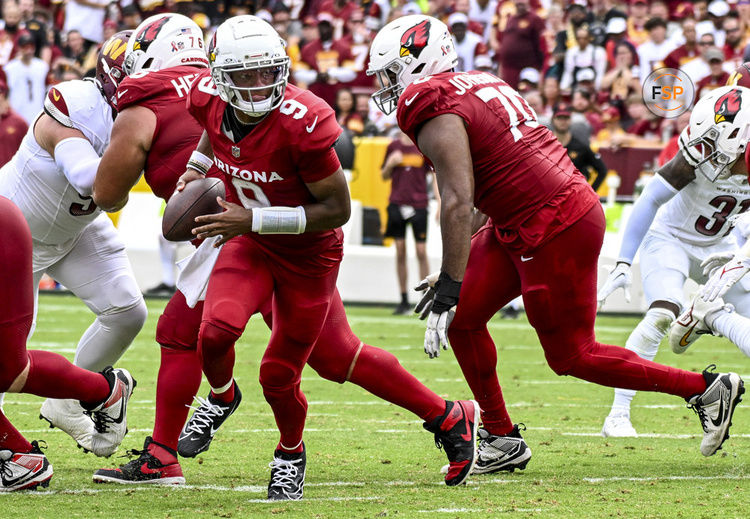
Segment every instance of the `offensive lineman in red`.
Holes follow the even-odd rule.
[[[400,128],[407,133],[435,168],[441,196],[443,259],[439,278],[422,302],[427,306],[421,316],[427,318],[424,351],[435,358],[449,343],[482,410],[478,466],[491,457],[509,463],[513,461],[500,450],[505,438],[518,435],[507,412],[496,373],[497,353],[486,323],[503,306],[521,293],[530,323],[535,328],[549,365],[558,375],[570,375],[603,385],[664,392],[685,398],[699,416],[704,432],[701,451],[707,456],[715,453],[728,435],[732,414],[744,391],[742,379],[735,373],[693,373],[649,362],[624,348],[597,343],[594,333],[597,263],[606,223],[597,196],[579,174],[554,136],[537,121],[536,115],[520,95],[499,78],[484,72],[453,73],[458,58],[446,26],[435,18],[419,15],[401,17],[382,28],[371,46],[369,74],[377,76],[382,88],[372,96],[386,115],[396,110]],[[491,219],[471,238],[473,206]]]
[[[144,169],[147,181],[157,196],[168,200],[187,163],[189,169],[182,182],[197,178],[208,172],[214,162],[194,151],[202,130],[195,119],[187,117],[185,101],[191,84],[196,87],[190,99],[204,95],[209,102],[216,91],[210,76],[199,69],[205,67],[202,45],[188,38],[199,30],[192,21],[179,15],[165,14],[146,19],[136,30],[126,56],[127,71],[133,75],[125,80],[118,91],[120,113],[113,129],[113,143],[105,154],[94,185],[94,200],[106,210],[113,210],[127,203],[127,194]],[[154,437],[148,437],[138,458],[116,469],[100,469],[93,477],[98,482],[180,484],[185,482],[177,456],[192,457],[208,449],[215,431],[239,405],[241,395],[235,383],[228,390],[199,400],[200,405],[183,429],[190,404],[200,385],[201,358],[198,352],[198,336],[204,304],[201,300],[191,309],[183,292],[178,291],[168,304],[159,320],[156,337],[161,347],[161,364],[158,377]],[[425,387],[404,369],[392,354],[361,342],[349,327],[340,297],[335,291],[321,335],[306,362],[322,377],[339,383],[352,382],[380,397],[407,409],[426,421],[425,428],[434,433],[446,450],[452,466],[445,483],[456,486],[467,478],[475,458],[476,446],[473,440],[460,438],[463,432],[476,429],[478,408],[474,402],[447,402]],[[283,470],[276,470],[278,485],[269,485],[269,499],[300,499],[304,480],[304,465],[299,468],[299,454],[295,453],[287,460],[276,458]],[[271,295],[264,292],[260,310],[267,323],[271,324]],[[232,288],[229,292],[234,304],[254,291]],[[185,60],[194,60],[195,66],[179,66]],[[173,53],[173,47],[184,49],[182,53]],[[263,195],[249,188],[254,197]],[[330,109],[326,108],[324,116],[329,119]]]

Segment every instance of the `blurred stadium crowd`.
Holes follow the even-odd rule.
[[[493,71],[521,92],[549,127],[555,114],[571,118],[571,134],[591,147],[660,146],[673,142],[690,116],[667,120],[652,114],[643,103],[640,84],[650,71],[661,66],[680,67],[694,80],[698,96],[726,83],[729,74],[750,57],[750,0],[727,1],[627,0],[514,0],[215,0],[3,0],[0,31],[0,166],[11,159],[29,123],[41,109],[47,87],[57,82],[92,75],[99,44],[120,29],[135,28],[143,18],[159,12],[180,12],[194,19],[209,39],[215,27],[231,15],[255,14],[269,21],[286,40],[293,64],[291,81],[318,94],[336,109],[340,124],[354,135],[388,135],[396,119],[381,114],[370,101],[374,80],[366,75],[369,43],[377,30],[392,19],[406,14],[427,13],[445,20],[453,34],[463,70],[477,69]]]

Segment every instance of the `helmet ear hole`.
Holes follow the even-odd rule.
[[[420,74],[424,68],[425,67],[425,63],[421,63],[414,69],[413,74]]]
[[[739,132],[739,128],[734,128],[734,129],[729,136],[728,139],[735,139]]]

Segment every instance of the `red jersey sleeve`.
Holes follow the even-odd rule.
[[[412,140],[416,145],[416,133],[420,126],[428,120],[445,113],[457,113],[458,96],[445,94],[448,83],[442,81],[431,84],[431,76],[410,84],[400,96],[397,109],[397,118],[399,126]]]
[[[192,85],[186,101],[186,106],[189,113],[199,122],[201,126],[205,127],[208,119],[208,107],[211,100],[218,93],[210,76],[210,70],[203,72]]]
[[[296,125],[293,134],[299,135],[294,149],[299,174],[305,183],[314,183],[327,177],[339,170],[340,164],[334,150],[332,149],[343,131],[336,119],[334,111],[324,101],[308,92],[298,98],[307,107],[307,111],[301,118],[296,120],[292,117],[289,123]]]

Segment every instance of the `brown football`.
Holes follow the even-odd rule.
[[[198,216],[222,212],[223,210],[216,200],[217,197],[225,198],[225,188],[221,179],[209,177],[189,182],[182,191],[174,193],[167,203],[162,220],[162,231],[165,238],[170,241],[188,241],[195,238],[191,231],[196,225],[194,219]]]

